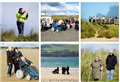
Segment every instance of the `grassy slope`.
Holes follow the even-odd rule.
[[[5,31],[7,32],[2,32],[1,35],[1,40],[4,41],[38,41],[39,40],[38,36],[39,37],[38,33],[34,33],[32,32],[28,35],[19,37],[13,32],[15,31]]]
[[[100,24],[87,22],[82,20],[81,23],[81,37],[84,38],[89,38],[96,37],[96,32],[97,34],[97,38],[104,38],[105,37],[109,39],[110,38],[118,38],[119,32],[118,34],[119,30],[118,32],[119,26],[118,25],[110,24]]]

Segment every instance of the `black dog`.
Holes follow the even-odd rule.
[[[53,71],[51,72],[54,74],[59,74],[59,67],[58,67]]]
[[[70,74],[68,65],[67,67],[62,67],[62,74],[66,74],[67,72],[68,76]]]

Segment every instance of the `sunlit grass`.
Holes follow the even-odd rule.
[[[106,63],[105,63],[107,55],[108,55],[108,52],[105,50],[101,50],[103,49],[94,52],[94,53],[89,50],[85,49],[82,49],[81,54],[81,76],[82,82],[94,82],[91,75],[91,71],[90,66],[91,62],[95,59],[96,56],[99,56],[101,58],[103,67],[102,76],[102,80],[100,81],[96,81],[99,82],[118,82],[119,78],[119,64],[118,62],[115,68],[114,76],[114,80],[112,81],[107,81],[106,78]],[[114,52],[117,57],[118,58],[119,58],[118,55],[119,57],[118,52],[117,50]]]
[[[118,38],[119,34],[119,25],[117,24],[118,25],[114,24],[102,24],[92,23],[82,20],[81,23],[81,37],[84,38],[94,38],[92,37],[101,38],[108,38],[106,39],[114,38]]]
[[[38,41],[39,40],[39,36],[38,33],[32,32],[31,31],[28,35],[22,36],[17,36],[13,30],[9,30],[11,31],[6,31],[1,33],[1,41]]]

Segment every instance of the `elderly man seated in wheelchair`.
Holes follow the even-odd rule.
[[[21,69],[17,70],[16,75],[17,79],[21,79],[25,77],[26,77],[27,80],[38,80],[39,79],[39,75],[38,71],[34,68],[33,69],[32,62],[31,61],[27,59],[23,56],[21,56],[19,62],[19,66],[20,68]]]

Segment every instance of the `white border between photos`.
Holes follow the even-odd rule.
[[[79,1],[79,82],[81,82],[81,19],[80,21],[81,17],[81,3]]]
[[[119,65],[119,82],[120,82],[120,61],[119,63],[120,59],[120,18],[119,21],[119,43],[118,41],[119,49],[119,61],[118,59]],[[120,16],[120,0],[119,2],[119,18]]]
[[[39,82],[41,82],[41,42],[40,44],[41,40],[41,33],[40,29],[41,23],[40,24],[41,20],[40,22],[41,16],[41,2],[39,2],[39,11],[38,9],[39,15]]]

